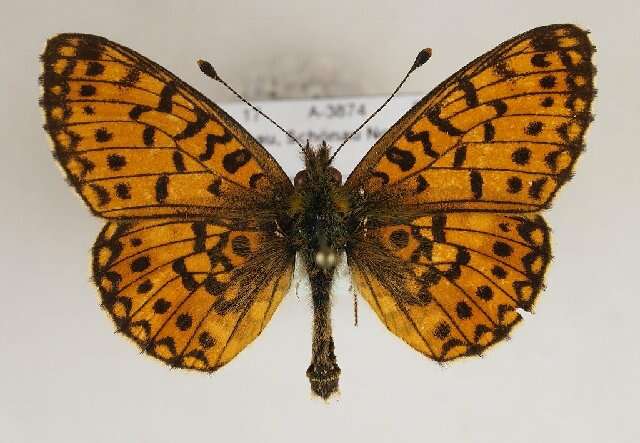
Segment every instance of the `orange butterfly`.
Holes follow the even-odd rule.
[[[570,178],[573,166],[583,147],[583,135],[591,119],[590,106],[594,96],[592,46],[585,32],[573,25],[554,25],[533,29],[504,43],[455,73],[407,112],[371,149],[343,185],[325,143],[316,149],[304,148],[305,166],[292,183],[270,154],[229,115],[174,75],[133,51],[96,35],[62,34],[49,40],[42,58],[46,129],[54,142],[55,154],[70,182],[95,214],[108,220],[93,248],[93,274],[105,307],[121,332],[134,340],[144,351],[174,366],[212,372],[227,363],[260,334],[290,286],[296,255],[300,254],[311,283],[314,314],[312,362],[307,372],[314,393],[326,398],[337,390],[340,371],[336,361],[330,321],[330,289],[336,265],[344,252],[358,289],[388,329],[424,355],[441,362],[480,352],[505,337],[521,318],[517,309],[530,310],[543,284],[543,277],[550,258],[549,229],[538,212],[547,207],[560,186]],[[217,79],[211,66],[203,62],[202,70]],[[429,57],[422,51],[412,70]]]

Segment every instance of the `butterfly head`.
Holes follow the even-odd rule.
[[[324,143],[315,149],[307,145],[303,150],[305,165],[305,169],[297,173],[294,180],[295,191],[291,199],[290,212],[292,216],[294,228],[292,234],[294,241],[299,247],[308,267],[319,268],[326,272],[331,272],[336,266],[347,239],[345,223],[346,216],[349,211],[349,201],[342,187],[342,178],[340,172],[331,166],[329,147]]]

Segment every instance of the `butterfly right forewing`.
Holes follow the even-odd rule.
[[[469,64],[440,85],[416,105],[377,142],[349,177],[345,185],[354,192],[362,190],[373,198],[397,198],[404,207],[420,212],[467,210],[508,212],[537,211],[548,206],[554,194],[569,178],[575,161],[582,150],[584,133],[591,120],[590,108],[595,92],[593,85],[594,68],[591,62],[593,48],[585,32],[573,25],[552,25],[531,30],[506,42]]]

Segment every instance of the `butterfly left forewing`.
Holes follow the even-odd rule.
[[[213,103],[165,69],[133,51],[101,37],[82,34],[61,34],[49,40],[43,56],[44,72],[42,78],[44,93],[42,102],[47,118],[46,128],[54,143],[56,157],[66,172],[69,180],[95,214],[107,218],[226,214],[231,210],[252,208],[277,194],[288,193],[292,188],[287,176],[268,153],[239,124]]]
[[[550,257],[548,228],[540,216],[512,216],[492,214],[458,214],[419,217],[406,224],[401,223],[368,229],[366,238],[355,244],[349,255],[349,263],[358,289],[388,329],[420,352],[438,361],[450,360],[463,355],[479,354],[486,348],[506,337],[511,328],[521,319],[517,309],[530,310],[543,284],[543,276]]]
[[[120,332],[133,339],[143,350],[173,366],[212,371],[225,364],[257,337],[270,319],[289,286],[293,270],[293,256],[287,253],[282,240],[255,229],[239,229],[220,222],[202,221],[187,222],[169,218],[142,221],[108,222],[93,247],[93,274],[101,293],[103,306],[110,314]]]

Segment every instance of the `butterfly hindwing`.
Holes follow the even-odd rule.
[[[212,371],[228,362],[259,334],[271,317],[289,286],[295,262],[280,240],[255,229],[235,229],[220,223],[200,221],[186,222],[173,219],[157,219],[148,221],[108,222],[94,245],[94,278],[101,292],[103,306],[109,311],[119,331],[133,339],[143,350],[173,366]]]
[[[593,78],[595,70],[591,62],[593,49],[586,33],[573,25],[552,25],[531,30],[506,42],[472,62],[439,86],[415,106],[378,141],[348,179],[346,186],[356,192],[361,189],[368,194],[396,197],[402,204],[419,212],[443,210],[471,210],[511,212],[536,211],[548,206],[557,189],[569,178],[574,162],[582,150],[584,132],[591,120],[590,107],[594,95]]]
[[[43,55],[44,71],[42,78],[44,93],[42,102],[46,115],[46,128],[54,143],[56,157],[65,170],[70,181],[95,214],[108,218],[216,214],[239,208],[253,207],[275,193],[289,192],[291,183],[278,164],[239,124],[213,103],[163,68],[131,50],[101,37],[79,34],[61,34],[49,40]]]
[[[550,259],[549,233],[541,216],[514,216],[480,213],[455,213],[424,216],[405,224],[386,225],[367,230],[366,238],[357,244],[348,254],[349,263],[358,289],[388,329],[420,352],[438,361],[445,361],[464,355],[478,354],[494,343],[506,337],[511,328],[522,318],[516,309],[530,310],[542,286],[545,269]]]

